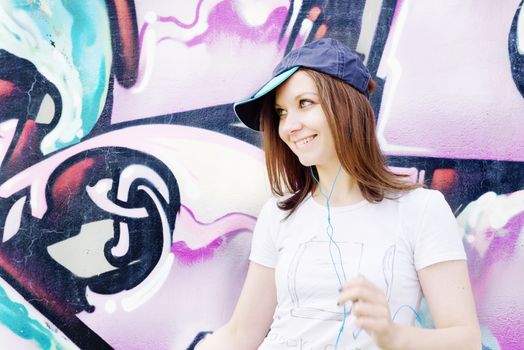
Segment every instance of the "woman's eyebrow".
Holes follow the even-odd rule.
[[[294,98],[297,100],[301,98],[306,96],[310,96],[312,95],[316,97],[318,97],[318,94],[315,92],[304,92],[299,94]]]
[[[296,99],[309,95],[312,95],[317,96],[319,95],[315,92],[311,91],[312,92],[307,91],[297,95],[295,98]]]
[[[318,97],[318,93],[314,92],[303,92],[301,93],[300,93],[294,97],[294,100],[298,100],[304,97],[309,96],[313,96]],[[281,105],[277,102],[275,100],[275,107],[281,107]]]

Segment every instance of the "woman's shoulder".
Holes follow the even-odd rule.
[[[263,215],[273,217],[273,218],[280,217],[286,214],[284,210],[280,208],[279,204],[281,201],[286,199],[286,196],[279,196],[271,195],[273,196],[269,197],[263,205],[259,215],[259,217]]]
[[[269,198],[265,202],[260,213],[259,218],[263,216],[282,221],[294,221],[289,219],[296,217],[297,213],[301,213],[305,210],[311,209],[311,203],[312,199],[311,195],[306,196],[306,198],[299,204],[294,212],[290,216],[288,210],[282,208],[281,204],[292,196],[292,194],[285,194],[281,196],[277,196],[273,195]]]
[[[453,215],[449,206],[443,194],[438,190],[423,188],[418,188],[403,194],[398,200],[398,208],[399,218],[403,233],[407,238],[413,244],[419,240],[421,236],[431,235],[431,232],[434,232],[436,227],[440,227],[448,222],[453,221]]]
[[[265,213],[268,213],[273,212],[278,209],[278,197],[272,196],[268,198],[262,206],[261,210],[260,211],[259,216]]]
[[[439,191],[434,189],[430,189],[421,187],[402,193],[398,198],[400,202],[417,205],[426,202],[430,200],[437,200],[440,198],[444,198],[443,194]]]

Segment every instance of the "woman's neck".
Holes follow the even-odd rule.
[[[356,180],[340,166],[329,168],[317,167],[318,179],[320,184],[312,195],[314,200],[323,205],[326,204],[327,197],[329,197],[330,206],[344,206],[353,204],[362,201],[364,198],[356,181]]]

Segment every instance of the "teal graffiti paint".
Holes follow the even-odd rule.
[[[64,8],[73,16],[73,23],[71,29],[71,36],[73,44],[73,61],[79,72],[83,90],[82,103],[82,127],[71,142],[58,141],[55,148],[59,149],[79,141],[90,132],[96,123],[103,109],[107,96],[112,55],[111,40],[107,9],[104,1],[90,1],[86,2],[62,1]]]
[[[41,349],[48,350],[56,350],[67,349],[54,337],[53,333],[39,322],[29,317],[27,309],[22,305],[11,300],[4,289],[0,286],[0,323],[4,325],[21,338],[35,342]]]
[[[99,118],[105,104],[108,91],[112,60],[110,24],[106,4],[101,0],[94,0],[85,2],[71,1],[32,1],[0,0],[0,48],[33,63],[38,71],[55,86],[60,95],[62,107],[57,124],[43,139],[40,148],[43,154],[48,154],[78,142],[92,130]]]

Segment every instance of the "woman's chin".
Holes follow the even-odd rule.
[[[309,167],[314,166],[318,163],[310,159],[300,158],[299,156],[299,162],[305,167]]]

